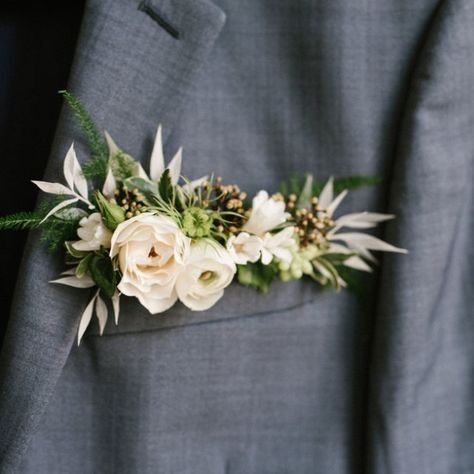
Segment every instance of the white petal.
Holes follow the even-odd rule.
[[[162,143],[162,128],[160,123],[157,131],[150,162],[150,179],[158,181],[165,168],[164,157]]]
[[[118,325],[119,314],[120,310],[120,294],[117,290],[113,296],[111,300],[112,300],[112,304],[114,313],[115,324]]]
[[[349,192],[346,190],[344,190],[333,200],[327,208],[327,213],[331,216],[347,194]]]
[[[332,240],[341,240],[347,243],[347,245],[351,246],[353,245],[365,248],[365,249],[392,252],[404,253],[408,253],[407,250],[399,248],[385,242],[378,238],[371,235],[359,233],[353,232],[355,233],[341,233],[332,235]]]
[[[79,324],[78,335],[78,345],[80,344],[82,337],[86,330],[91,320],[93,312],[94,304],[99,292],[99,289],[92,299],[91,299],[83,313]]]
[[[70,189],[62,184],[58,183],[52,183],[43,181],[39,181],[33,180],[32,182],[37,186],[44,192],[51,194],[76,195],[71,189]]]
[[[63,201],[53,208],[44,218],[41,222],[42,223],[57,212],[65,207],[78,201],[78,198],[75,198]]]
[[[103,186],[102,192],[106,197],[111,198],[114,196],[114,193],[116,189],[116,184],[111,167],[109,165],[109,168],[107,174],[106,179]]]
[[[170,162],[167,167],[170,171],[170,176],[172,184],[177,184],[178,181],[181,173],[182,153],[182,148],[180,147],[173,158]]]
[[[68,286],[79,288],[90,288],[96,285],[94,281],[88,275],[84,275],[82,278],[78,278],[75,276],[68,276],[58,279],[50,281],[50,283],[62,284]]]
[[[97,295],[95,310],[96,314],[99,324],[100,335],[102,335],[107,321],[108,315],[107,307],[105,303],[101,297]]]
[[[319,203],[318,203],[321,208],[326,208],[330,205],[333,200],[333,177],[331,176],[325,185],[319,196]]]

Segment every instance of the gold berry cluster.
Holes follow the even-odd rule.
[[[293,217],[290,220],[295,224],[295,233],[299,238],[301,247],[305,247],[310,244],[321,245],[326,241],[326,233],[334,226],[334,222],[325,209],[319,207],[319,202],[317,197],[311,198],[311,205],[310,209],[302,208],[296,208],[297,196],[294,194],[290,194],[286,202],[287,209]]]
[[[145,206],[144,199],[145,199],[138,189],[134,189],[130,191],[125,185],[121,189],[117,189],[114,194],[114,197],[111,202],[119,205],[123,210],[127,219],[134,217],[143,212]]]
[[[231,234],[236,233],[243,225],[249,214],[249,211],[245,209],[244,201],[247,197],[246,193],[241,191],[238,185],[232,184],[222,184],[221,177],[217,177],[210,183],[206,183],[210,188],[210,194],[209,204],[211,209],[219,213],[225,213],[225,221],[218,223],[217,228],[218,232],[225,232]]]

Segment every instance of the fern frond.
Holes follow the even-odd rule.
[[[0,230],[22,230],[33,229],[38,228],[42,219],[41,215],[35,212],[21,212],[9,215],[0,217]]]
[[[88,143],[91,158],[86,162],[82,166],[84,176],[89,179],[98,178],[105,179],[107,174],[108,156],[108,151],[107,146],[101,134],[86,109],[77,97],[68,91],[64,90],[59,91],[71,108],[76,119]]]
[[[337,194],[341,192],[346,189],[349,190],[357,189],[357,188],[379,184],[383,180],[379,177],[375,176],[347,176],[349,177],[334,178],[334,193]],[[319,181],[313,185],[313,191],[314,195],[319,195],[327,181]]]

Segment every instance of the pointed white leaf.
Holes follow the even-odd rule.
[[[327,208],[327,213],[331,216],[340,204],[347,194],[349,192],[346,190],[344,190],[333,200]]]
[[[73,267],[69,269],[62,272],[61,273],[60,275],[75,275],[76,273],[76,268],[78,267]]]
[[[104,131],[104,133],[109,150],[109,158],[112,158],[116,156],[121,151],[112,138],[110,134],[106,131]]]
[[[172,184],[176,185],[178,181],[181,173],[182,153],[182,147],[180,147],[173,158],[170,162],[167,167],[168,168],[170,172],[170,176]]]
[[[135,175],[143,179],[148,180],[150,179],[140,163],[138,161],[136,164]]]
[[[208,175],[202,177],[195,180],[189,182],[183,185],[182,188],[185,192],[191,192],[196,188],[200,186],[205,182],[208,180]]]
[[[336,229],[339,229],[343,227],[356,228],[363,229],[376,227],[378,223],[392,219],[396,216],[392,214],[386,214],[366,212],[361,212],[359,213],[352,213],[344,215],[338,218],[335,222],[336,228],[332,229],[331,233],[335,233]]]
[[[118,325],[118,322],[120,310],[120,294],[117,290],[113,295],[112,299],[112,303],[114,314],[115,324]]]
[[[50,281],[50,283],[62,284],[68,286],[79,288],[90,288],[96,285],[94,281],[87,275],[85,275],[81,278],[77,278],[76,276],[65,276],[65,277]]]
[[[107,307],[105,303],[101,297],[97,295],[95,310],[96,314],[99,324],[100,335],[102,335],[107,321],[108,315]]]
[[[78,334],[78,338],[77,342],[79,347],[82,338],[91,320],[95,301],[99,294],[99,290],[98,290],[88,304],[81,317],[79,325]]]
[[[51,194],[74,195],[76,193],[70,189],[62,184],[58,183],[54,183],[42,181],[33,180],[32,182],[42,190],[43,192]]]
[[[371,267],[366,263],[360,257],[356,256],[352,256],[343,262],[343,265],[352,268],[362,271],[371,272],[373,271]]]
[[[163,149],[162,142],[162,129],[161,124],[158,127],[153,148],[151,157],[150,162],[150,176],[151,180],[158,181],[165,168]]]
[[[65,207],[78,201],[78,198],[74,198],[67,200],[63,201],[53,208],[44,218],[41,222],[42,223],[47,220],[50,216],[54,215],[57,212]]]
[[[332,240],[341,240],[346,243],[349,247],[356,246],[371,250],[385,251],[389,252],[408,253],[406,249],[402,249],[394,246],[385,242],[378,238],[371,235],[360,233],[355,232],[353,233],[340,233],[332,235]]]
[[[105,197],[111,198],[113,197],[116,189],[116,183],[111,167],[109,166],[107,174],[106,179],[103,186],[102,193]]]
[[[74,166],[75,156],[74,145],[72,144],[68,151],[64,160],[63,166],[63,170],[64,176],[68,185],[71,190],[74,186]]]
[[[319,196],[319,200],[318,205],[322,208],[326,208],[330,205],[333,200],[333,177],[331,176],[326,183],[324,187]]]

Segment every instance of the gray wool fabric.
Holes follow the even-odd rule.
[[[47,283],[63,269],[61,257],[52,258],[31,234],[27,245],[0,363],[0,473],[123,473],[264,474],[303,473],[445,474],[474,472],[474,331],[473,296],[474,250],[470,241],[473,230],[474,76],[474,5],[470,0],[316,0],[153,0],[146,5],[173,27],[169,30],[134,0],[88,0],[69,87],[85,104],[100,127],[109,131],[119,145],[147,166],[157,124],[163,124],[166,157],[171,157],[179,146],[184,145],[183,174],[194,178],[213,172],[253,193],[260,189],[276,189],[280,180],[309,171],[319,178],[357,174],[382,176],[382,185],[350,193],[340,212],[366,210],[398,214],[378,235],[410,251],[409,255],[384,255],[376,274],[362,279],[367,295],[362,301],[349,292],[328,293],[308,281],[278,282],[264,295],[233,284],[213,309],[195,314],[179,304],[163,314],[152,316],[133,299],[123,299],[119,326],[110,319],[102,337],[94,321],[78,348],[75,342],[79,320],[91,293]],[[81,161],[86,158],[86,146],[68,110],[63,110],[45,178],[61,181],[63,157],[73,140]]]

